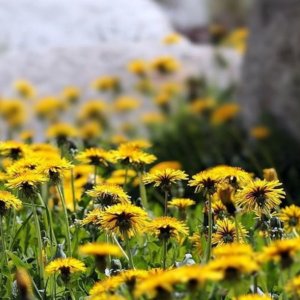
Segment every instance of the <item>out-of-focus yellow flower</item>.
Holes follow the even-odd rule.
[[[90,148],[78,153],[78,155],[76,157],[80,162],[91,165],[98,166],[102,165],[107,166],[110,161],[111,163],[112,159],[111,153],[103,149],[99,148]]]
[[[128,139],[125,135],[121,134],[114,134],[116,135],[112,135],[111,140],[110,140],[113,145],[119,145],[128,141]]]
[[[165,121],[165,117],[162,113],[156,112],[149,112],[151,113],[146,113],[141,116],[141,120],[144,124],[148,125],[155,124],[159,124],[164,122]]]
[[[243,27],[235,30],[224,40],[223,44],[227,46],[231,47],[238,51],[238,52],[242,54],[244,53],[246,49],[247,39],[249,34],[249,30],[247,28],[243,28]]]
[[[167,45],[170,45],[177,44],[182,40],[182,36],[180,34],[176,33],[172,33],[170,34],[169,34],[163,38],[163,43]]]
[[[87,225],[92,224],[97,225],[99,226],[101,218],[103,212],[104,211],[99,208],[96,208],[86,214],[86,216],[80,222],[81,225]]]
[[[62,92],[62,97],[68,104],[72,104],[77,103],[80,97],[81,93],[79,88],[75,86],[68,86],[64,88]]]
[[[80,120],[87,120],[102,121],[105,119],[105,115],[107,111],[107,104],[101,99],[91,99],[89,100],[83,104],[80,110],[79,117]]]
[[[94,80],[91,85],[92,87],[93,88],[99,91],[118,91],[120,88],[120,80],[118,77],[114,76],[103,76]]]
[[[279,215],[280,219],[283,223],[285,228],[288,232],[292,231],[294,229],[299,230],[300,228],[300,207],[293,204],[282,209]]]
[[[48,138],[55,138],[60,140],[64,140],[68,138],[75,137],[77,136],[77,131],[74,127],[67,123],[57,123],[49,127],[46,133]]]
[[[31,143],[35,135],[35,132],[32,130],[25,130],[21,132],[20,135],[20,139],[24,141],[25,142],[29,142]]]
[[[203,114],[210,111],[215,107],[216,103],[216,101],[212,98],[200,98],[202,99],[197,99],[190,103],[189,108],[192,113],[201,114]]]
[[[32,280],[26,270],[22,268],[18,268],[16,272],[16,281],[19,293],[20,298],[25,300],[29,300],[34,299],[32,285]]]
[[[79,252],[84,255],[90,255],[98,257],[102,257],[113,256],[119,257],[123,256],[123,255],[119,247],[115,245],[111,244],[101,243],[89,243],[79,247]]]
[[[159,106],[165,106],[170,103],[171,99],[172,101],[172,96],[170,94],[166,93],[159,93],[159,94],[155,96],[154,101],[155,104]]]
[[[238,104],[232,103],[226,103],[228,104],[224,104],[217,108],[212,114],[211,120],[212,124],[216,125],[220,125],[225,123],[226,122],[230,121],[235,118],[239,111],[240,111],[240,107]]]
[[[155,59],[154,59],[151,65],[154,70],[162,74],[170,74],[175,72],[179,70],[180,66],[180,64],[178,61],[178,60],[171,56],[162,56]]]
[[[196,232],[194,232],[192,236],[189,237],[189,241],[190,241],[197,252],[197,253],[199,256],[202,252],[202,242],[200,234]]]
[[[0,190],[0,215],[3,215],[10,209],[20,210],[22,207],[22,202],[15,196],[11,193],[7,191],[3,190]]]
[[[176,207],[180,209],[186,209],[187,207],[195,205],[197,203],[193,200],[188,198],[173,198],[172,200],[168,202],[168,206],[172,207]]]
[[[271,133],[268,127],[264,126],[255,126],[257,127],[253,127],[250,131],[250,135],[254,138],[258,140],[262,140],[267,138],[269,137]]]
[[[279,240],[278,240],[274,242],[268,246],[263,249],[263,252],[261,256],[261,261],[264,262],[271,261],[280,262],[282,268],[287,268],[291,266],[293,264],[295,256],[299,253],[300,249],[300,239],[298,238],[293,238],[295,239]]]
[[[145,94],[150,94],[154,92],[155,88],[154,84],[147,78],[144,78],[135,83],[134,88],[138,91]]]
[[[227,30],[223,25],[219,24],[215,23],[217,24],[211,24],[209,27],[209,32],[211,36],[212,42],[215,44],[217,44],[223,40],[227,33]]]
[[[300,275],[299,275],[295,277],[294,278],[289,280],[285,288],[287,292],[291,294],[292,295],[296,296],[295,299],[300,296]]]
[[[263,169],[263,176],[266,181],[271,181],[278,180],[278,176],[276,170],[273,168],[269,168],[267,169]]]
[[[114,103],[113,105],[115,110],[119,112],[125,112],[133,110],[138,108],[141,104],[139,100],[135,98],[127,96],[122,96],[118,98],[117,98]]]
[[[176,161],[164,161],[159,163],[158,163],[151,168],[149,172],[151,173],[155,173],[158,170],[164,170],[168,168],[176,170],[181,170],[182,168],[182,166],[180,162]]]
[[[31,99],[35,97],[37,93],[36,90],[36,89],[29,81],[25,80],[18,80],[14,82],[14,87],[20,96],[26,99]]]
[[[247,295],[243,295],[239,296],[236,298],[233,299],[235,300],[272,300],[271,296],[264,294],[249,294]]]
[[[24,124],[26,120],[26,116],[24,103],[23,103],[17,99],[6,99],[1,101],[1,104],[0,115],[7,123],[11,128],[17,128]]]
[[[49,97],[45,97],[39,100],[39,101],[35,106],[35,111],[38,118],[52,121],[57,119],[62,111],[64,111],[65,107],[64,104],[59,98],[50,96]]]
[[[17,141],[11,140],[7,141],[0,142],[0,155],[2,155],[10,158],[14,160],[17,160],[23,157],[30,152],[30,150],[29,146],[23,143]]]
[[[84,140],[92,140],[97,138],[101,135],[102,131],[102,129],[101,125],[97,122],[93,121],[89,121],[84,124],[83,125],[80,129],[80,137]]]
[[[127,67],[128,71],[138,76],[139,76],[143,77],[147,75],[147,73],[149,70],[149,66],[147,62],[143,60],[139,59],[137,59],[130,62]]]
[[[58,258],[52,261],[46,266],[45,271],[47,274],[52,275],[56,273],[60,273],[61,277],[62,275],[63,280],[68,281],[71,274],[74,273],[79,272],[83,272],[87,269],[86,268],[83,262],[82,262],[77,259],[73,258],[69,257],[71,258]]]

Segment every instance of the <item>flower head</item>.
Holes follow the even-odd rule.
[[[284,226],[287,231],[291,231],[294,229],[300,229],[300,207],[297,206],[293,204],[282,209],[279,215],[280,219],[284,224]]]
[[[265,213],[267,214],[273,209],[281,203],[281,199],[285,198],[285,194],[284,189],[280,188],[281,184],[278,180],[273,181],[259,180],[251,181],[246,186],[236,194],[236,202],[240,207],[246,211],[254,211],[259,214]]]
[[[228,244],[229,243],[237,242],[237,236],[236,227],[234,223],[228,219],[223,219],[225,220],[218,220],[216,224],[217,229],[215,233],[213,233],[212,239],[212,243],[216,245]],[[240,224],[240,232],[243,236],[247,236],[247,231]]]
[[[108,164],[111,160],[111,156],[110,152],[100,148],[89,148],[79,153],[76,157],[80,162],[91,165],[97,166],[101,166],[101,165],[105,166],[109,165]]]
[[[135,206],[131,204],[118,204],[110,207],[105,210],[102,214],[100,220],[101,225],[108,233],[113,234],[113,233],[119,236],[124,239],[125,238],[130,238],[136,234],[142,232],[148,224],[148,219],[146,211],[139,207]]]
[[[20,96],[26,99],[32,98],[36,96],[36,90],[35,88],[29,81],[25,80],[18,80],[14,82],[14,86],[15,90],[19,93]]]
[[[184,209],[191,206],[195,205],[197,203],[193,200],[188,198],[173,198],[172,200],[168,202],[168,206],[172,207],[176,207],[180,209]]]
[[[168,240],[171,238],[178,240],[182,237],[186,236],[188,234],[188,230],[186,225],[182,222],[172,217],[158,217],[150,222],[147,229],[148,232],[153,234],[161,240]]]
[[[176,72],[180,67],[180,65],[178,61],[174,58],[170,56],[160,56],[162,57],[157,57],[152,63],[152,68],[156,71],[162,74],[168,74]]]
[[[68,281],[70,279],[70,275],[73,273],[80,272],[84,272],[86,269],[84,263],[74,258],[69,257],[71,258],[59,258],[52,261],[46,266],[45,271],[47,274],[51,275],[56,273],[60,273],[61,276],[64,281]]]
[[[187,174],[184,171],[167,168],[168,169],[161,170],[157,170],[152,173],[146,173],[143,177],[143,182],[146,184],[153,184],[154,187],[159,187],[164,190],[169,190],[172,184],[175,184],[182,180],[187,180],[188,178]]]
[[[22,202],[10,192],[4,190],[0,190],[0,215],[4,215],[6,212],[8,210],[14,208],[12,209],[18,210],[22,208]]]
[[[88,195],[95,199],[95,201],[105,207],[120,203],[124,204],[129,203],[129,197],[124,190],[120,187],[116,185],[110,184],[101,184],[97,185],[91,190],[87,192]]]
[[[238,113],[240,111],[240,107],[238,104],[232,103],[226,103],[228,104],[224,104],[216,109],[213,113],[211,119],[212,124],[216,125],[220,125],[230,121],[235,118],[235,117]]]
[[[289,280],[285,288],[287,292],[298,297],[300,296],[300,275],[297,276],[293,278],[294,279]]]

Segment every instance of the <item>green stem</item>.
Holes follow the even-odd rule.
[[[125,170],[125,177],[124,179],[123,190],[127,191],[126,190],[127,183],[128,177],[128,167],[129,169],[128,165],[126,165]]]
[[[50,241],[51,247],[50,245],[51,251],[51,255],[54,255],[53,250],[55,251],[53,248],[55,242],[56,245],[56,240],[55,235],[53,230],[53,226],[52,217],[48,207],[46,203],[44,202],[40,193],[37,193],[38,198],[41,204],[45,210],[46,214],[46,217],[44,213],[45,226],[47,234],[49,232]]]
[[[162,256],[163,260],[163,268],[164,270],[166,269],[166,265],[167,249],[167,240],[165,239],[163,239],[163,258]]]
[[[114,240],[120,249],[125,258],[129,261],[129,258],[127,254],[123,248],[120,244],[115,235],[113,234],[112,236]]]
[[[126,248],[126,250],[128,255],[129,261],[129,267],[133,269],[135,269],[135,268],[132,255],[129,243],[129,239],[127,235],[125,238]]]
[[[57,189],[60,196],[61,201],[63,209],[65,221],[66,234],[67,248],[67,252],[69,257],[73,256],[72,255],[71,240],[71,239],[69,223],[68,219],[68,215],[66,206],[65,199],[63,191],[61,187],[61,184],[57,184]]]
[[[43,253],[43,246],[42,242],[40,226],[38,217],[37,213],[37,209],[34,205],[33,210],[34,218],[37,235],[38,246],[37,253],[38,251],[37,257],[38,265],[40,273],[41,287],[43,290],[44,286],[44,272]]]
[[[235,229],[236,233],[236,237],[238,244],[240,242],[239,231],[238,221],[237,218],[237,214],[234,215]]]
[[[256,294],[258,293],[258,274],[254,274],[253,277],[253,293]]]
[[[212,220],[212,204],[211,197],[209,194],[207,198],[208,202],[208,238],[206,250],[206,263],[209,262],[209,261],[211,257],[212,239],[212,225],[213,227]]]
[[[73,207],[75,213],[76,211],[76,199],[75,192],[74,177],[74,171],[75,170],[71,169],[71,187],[72,193]]]
[[[165,190],[164,203],[164,216],[167,216],[167,212],[168,202],[168,191]]]
[[[139,181],[139,185],[140,195],[144,209],[148,210],[147,209],[148,205],[146,189],[144,184],[142,180],[142,174],[139,170],[138,175]]]
[[[0,213],[0,234],[2,242],[2,248],[4,256],[4,262],[6,263],[7,267],[8,268],[9,268],[8,259],[6,249],[6,237],[4,233],[3,226],[3,217]],[[7,278],[8,280],[8,293],[10,294],[12,286],[12,281],[11,274],[8,274]]]
[[[96,186],[97,182],[97,165],[95,165],[94,168],[94,186]]]

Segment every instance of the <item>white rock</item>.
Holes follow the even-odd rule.
[[[18,50],[25,51],[35,49],[43,49],[59,47],[86,47],[102,43],[105,41],[111,42],[122,41],[142,41],[147,40],[160,39],[168,33],[172,32],[172,29],[167,18],[158,6],[150,0],[32,0],[0,0],[0,18],[2,26],[0,28],[0,50],[5,51]]]

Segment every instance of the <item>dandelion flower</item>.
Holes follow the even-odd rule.
[[[294,229],[299,230],[300,228],[300,207],[297,206],[293,204],[294,205],[291,205],[282,209],[279,215],[280,219],[284,224],[284,226],[286,229],[286,230],[290,232],[291,231]]]
[[[146,173],[143,177],[143,182],[146,184],[153,184],[154,187],[159,187],[163,190],[169,190],[172,184],[175,184],[182,180],[187,180],[188,178],[187,174],[183,171],[168,168],[164,170],[156,170],[155,172],[151,173]]]
[[[76,157],[80,162],[91,165],[98,166],[107,166],[108,164],[111,160],[111,156],[109,152],[103,149],[99,148],[89,148],[79,153]]]
[[[182,210],[188,207],[195,205],[197,203],[193,200],[188,198],[173,198],[172,200],[168,202],[168,206],[172,207],[176,207]]]
[[[16,270],[16,283],[17,285],[20,298],[20,299],[27,300],[34,299],[33,297],[32,280],[26,270],[22,268]]]
[[[300,275],[297,276],[293,278],[294,279],[289,280],[285,287],[286,291],[292,295],[296,295],[294,296],[299,297],[300,295]]]
[[[70,278],[70,275],[77,272],[83,272],[87,269],[86,268],[83,262],[74,258],[59,258],[52,261],[46,266],[45,271],[47,274],[52,275],[56,273],[60,273],[60,276],[61,274],[63,280],[67,282]]]
[[[130,198],[124,190],[120,187],[116,185],[110,184],[100,184],[98,185],[97,185],[91,190],[87,192],[88,195],[95,199],[96,202],[100,204],[104,207],[109,206],[116,204],[121,203],[125,204],[128,203]]]
[[[285,192],[281,187],[280,189],[281,183],[278,181],[254,180],[256,181],[250,181],[247,186],[246,186],[236,194],[236,202],[238,206],[239,204],[243,210],[248,211],[254,211],[259,214],[265,213],[266,214],[270,213],[270,211],[280,204],[282,199],[285,197]]]
[[[143,232],[148,223],[148,219],[146,211],[139,207],[135,206],[131,204],[118,204],[110,207],[105,210],[102,214],[100,220],[101,225],[108,233],[117,235],[124,239],[126,238],[130,238],[136,234]]]
[[[230,121],[235,118],[239,111],[240,111],[240,107],[238,104],[232,103],[226,103],[217,108],[212,114],[211,121],[213,125],[220,125]]]
[[[159,217],[151,221],[147,227],[147,231],[152,234],[153,234],[161,240],[168,240],[171,238],[173,238],[178,241],[183,237],[187,235],[188,234],[188,230],[186,225],[182,222],[172,217]]]
[[[22,202],[10,192],[4,190],[0,190],[0,215],[4,215],[7,211],[7,210],[12,209],[18,210],[22,208]]]

